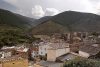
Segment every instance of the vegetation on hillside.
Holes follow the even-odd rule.
[[[0,48],[3,46],[10,46],[15,45],[21,43],[31,43],[37,38],[35,38],[31,36],[31,37],[27,35],[25,31],[19,28],[8,26],[3,25],[5,26],[0,26]]]
[[[69,61],[65,63],[63,67],[100,67],[100,61],[93,60],[89,59],[76,59]]]
[[[64,33],[69,31],[70,30],[66,27],[62,25],[56,23],[52,21],[49,21],[45,23],[42,23],[33,28],[32,31],[33,34],[46,34],[59,33]]]
[[[99,28],[100,30],[100,16],[95,14],[89,13],[84,13],[72,11],[68,11],[61,13],[57,15],[53,16],[50,18],[49,18],[45,21],[41,21],[41,23],[31,30],[34,31],[33,34],[36,33],[40,33],[45,34],[48,33],[46,34],[51,33],[59,33],[60,32],[61,33],[70,31],[71,32],[78,32],[76,31],[81,32],[100,32]],[[43,18],[39,19],[42,20],[43,20]],[[50,23],[48,22],[51,21]]]
[[[29,31],[29,30],[32,26],[32,24],[35,24],[33,22],[35,19],[27,17],[14,13],[11,12],[7,10],[1,9],[0,10],[0,48],[3,46],[10,46],[15,45],[21,43],[30,43],[34,41],[35,40],[37,39],[33,37],[28,34],[27,31]]]
[[[95,32],[99,31],[100,32],[99,28],[100,30],[100,22],[99,24],[100,20],[100,16],[95,14],[90,13],[86,13],[71,11],[67,11],[62,13],[61,13],[57,15],[52,18],[53,21],[57,22],[57,23],[67,27],[70,27],[68,28],[72,31],[80,31],[91,32]]]
[[[27,28],[25,29],[30,28],[32,27],[32,24],[35,19],[34,19],[27,17],[17,14],[11,12],[3,9],[0,9],[0,24],[6,24],[12,26],[19,27],[20,28],[25,28],[23,29]]]

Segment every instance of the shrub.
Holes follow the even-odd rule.
[[[100,67],[100,61],[93,60],[87,59],[79,59],[81,60],[74,59],[74,60],[66,62],[65,63],[63,66],[64,67]]]

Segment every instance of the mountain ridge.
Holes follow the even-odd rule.
[[[73,31],[78,32],[100,32],[99,28],[100,30],[100,16],[95,14],[89,13],[84,13],[72,11],[68,11],[64,12],[54,16],[45,22],[43,22],[39,24],[39,29],[37,24],[36,28],[38,31],[36,32],[39,32],[41,27],[43,29],[45,27],[46,29],[47,27],[48,31],[50,31],[54,29],[54,26],[52,29],[52,25],[50,30],[47,25],[45,25],[47,23],[50,21],[55,22],[53,23],[59,24],[64,27],[66,27],[66,29],[69,29],[65,31],[67,32],[69,30],[69,32],[75,32]],[[44,33],[43,32],[46,33],[44,32],[45,30],[45,29],[40,32]],[[43,25],[44,24],[44,27],[42,26],[40,25]],[[34,28],[32,31],[34,31],[35,27]],[[56,30],[56,27],[55,28]]]
[[[31,19],[31,18],[20,15],[9,11],[8,10],[0,9],[0,24],[7,24],[8,25],[17,27],[22,28],[31,28],[32,26],[32,24],[35,19]],[[33,20],[33,21],[32,22],[32,20]]]

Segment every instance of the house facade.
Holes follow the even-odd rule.
[[[13,49],[3,49],[5,50],[0,50],[0,58],[6,58],[11,57],[14,53],[15,50]]]
[[[53,43],[49,45],[51,46],[50,47],[47,52],[47,61],[56,61],[56,58],[60,56],[70,52],[69,44],[67,43]]]
[[[38,56],[39,54],[38,50],[39,52],[38,47],[34,47],[32,50],[31,54],[32,58],[34,58]]]
[[[49,46],[49,42],[41,42],[39,45],[39,55],[44,56],[46,56],[47,52],[47,51],[49,47],[48,44]]]

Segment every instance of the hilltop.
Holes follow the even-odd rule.
[[[13,46],[17,44],[26,43],[31,43],[35,40],[37,39],[32,36],[30,37],[28,34],[28,30],[32,27],[34,26],[32,25],[34,20],[35,20],[35,19],[27,17],[14,13],[11,12],[3,9],[0,9],[0,48],[3,46]]]
[[[34,20],[36,20],[28,17],[27,17],[17,14],[11,12],[7,10],[1,9],[0,10],[0,24],[5,24],[11,26],[22,28],[26,29],[24,28],[28,29],[26,28],[31,28],[32,27],[32,23]],[[33,20],[33,21],[32,21],[32,20]]]
[[[58,32],[56,33],[71,32],[77,31],[82,32],[100,32],[99,28],[100,30],[100,16],[95,14],[89,13],[84,13],[72,11],[67,11],[62,13],[61,13],[55,16],[54,16],[46,21],[45,21],[41,23],[35,27],[33,27],[32,33],[35,34],[40,33],[44,34],[42,33],[46,34],[54,33]]]

